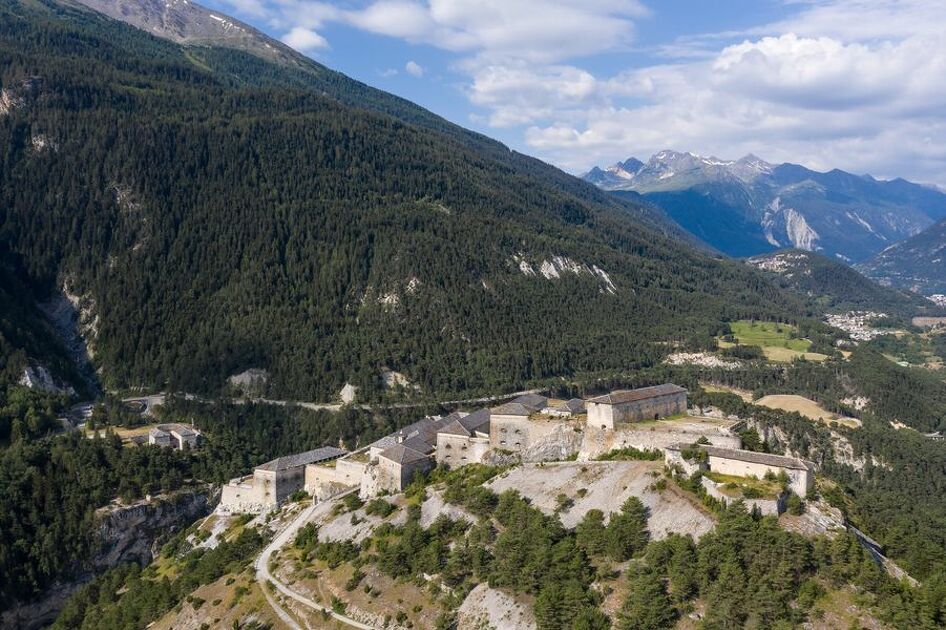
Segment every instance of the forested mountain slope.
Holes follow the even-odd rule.
[[[943,255],[946,250],[946,220],[937,223],[918,234],[910,238],[892,245],[858,267],[866,275],[886,284],[919,292],[925,295],[946,294],[946,260]]]
[[[778,276],[783,285],[810,297],[827,308],[834,310],[871,310],[900,315],[906,318],[921,314],[937,315],[941,310],[928,300],[908,291],[881,286],[850,267],[820,254],[799,250],[781,250],[776,252],[751,257],[746,261],[752,266]]]
[[[185,47],[152,37],[89,11],[44,0],[0,7],[0,76],[5,104],[0,123],[0,242],[6,268],[24,270],[22,281],[39,300],[67,281],[89,307],[89,344],[106,385],[216,391],[230,374],[255,366],[271,371],[270,393],[303,399],[328,398],[348,380],[371,389],[382,366],[404,372],[426,392],[503,388],[540,378],[597,369],[621,369],[654,361],[664,351],[651,342],[708,336],[723,319],[798,314],[801,305],[758,274],[737,263],[720,261],[675,241],[675,230],[648,209],[609,198],[589,185],[396,99],[316,66],[303,71],[234,50]]]

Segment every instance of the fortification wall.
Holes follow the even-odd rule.
[[[461,467],[468,464],[481,462],[484,454],[490,449],[489,439],[485,438],[446,434],[440,433],[437,437],[436,461],[441,464],[446,464],[453,468]]]
[[[219,509],[236,513],[254,513],[262,511],[265,507],[262,489],[252,475],[238,480],[233,480],[222,487]]]
[[[612,450],[629,447],[640,449],[665,449],[673,444],[682,443],[687,444],[695,442],[704,437],[714,446],[730,448],[741,448],[741,440],[738,435],[733,435],[719,428],[703,431],[692,431],[676,430],[671,426],[664,427],[638,428],[630,427],[611,430],[587,426],[579,451],[578,460],[592,459]]]
[[[551,421],[535,421],[519,416],[499,416],[493,415],[490,421],[490,446],[495,449],[517,452],[521,452],[528,449],[537,441],[555,432],[562,423]]]
[[[758,509],[762,515],[778,515],[785,511],[786,507],[787,493],[782,493],[778,498],[772,499],[742,499],[749,510]],[[706,477],[702,477],[701,482],[707,494],[727,504],[736,500],[732,497],[725,494],[720,490],[720,485]]]

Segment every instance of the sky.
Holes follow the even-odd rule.
[[[900,177],[946,187],[946,0],[201,0],[205,6],[234,15],[318,61],[366,83],[407,98],[452,121],[495,138],[514,148],[577,174],[633,156],[644,159],[664,148],[733,160],[751,152],[770,162],[793,162],[819,170],[839,169],[886,178]]]

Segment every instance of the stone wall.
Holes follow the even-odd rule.
[[[561,426],[566,426],[563,422],[551,420],[533,420],[520,416],[512,416],[492,415],[490,421],[490,446],[494,449],[516,452],[521,452],[528,449],[539,440],[554,433]]]
[[[621,423],[630,423],[656,419],[683,413],[687,411],[687,392],[681,392],[653,397],[631,402],[611,404],[597,403],[588,403],[588,425],[600,428],[615,428]]]
[[[231,512],[260,512],[264,507],[264,501],[261,491],[261,487],[254,483],[254,476],[249,476],[232,480],[222,487],[220,504],[221,508]]]
[[[785,511],[788,493],[781,493],[777,498],[771,499],[742,499],[748,510],[758,509],[762,515],[778,515]],[[706,477],[702,477],[701,482],[707,494],[727,504],[735,500],[734,498],[723,493],[719,487],[721,485]]]
[[[690,444],[704,437],[714,446],[730,448],[741,448],[741,438],[721,428],[703,431],[691,431],[675,430],[672,426],[664,427],[634,428],[633,425],[615,430],[603,429],[589,425],[585,431],[577,459],[583,460],[592,459],[612,450],[629,447],[640,449],[665,449],[674,444],[681,443]]]
[[[438,464],[445,464],[455,468],[468,464],[481,462],[484,454],[490,449],[490,438],[474,437],[440,433],[437,438],[436,460]]]
[[[351,487],[360,486],[367,463],[348,459],[334,460],[332,467],[318,464],[310,464],[305,467],[305,476],[304,489],[317,500],[323,500]]]
[[[789,477],[789,488],[800,497],[805,498],[813,485],[813,476],[809,471],[751,462],[710,455],[709,460],[709,467],[712,471],[724,474],[746,477],[751,476],[761,479],[768,473],[777,475],[784,471]]]

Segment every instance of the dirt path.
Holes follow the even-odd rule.
[[[315,503],[303,511],[288,525],[279,533],[257,558],[255,565],[257,579],[268,601],[278,616],[294,630],[302,630],[298,623],[279,604],[271,594],[267,584],[271,583],[277,591],[317,612],[327,612],[335,619],[348,626],[362,630],[374,630],[374,627],[337,613],[294,591],[275,577],[269,570],[269,561],[273,554],[295,538],[297,533],[325,504]]]

